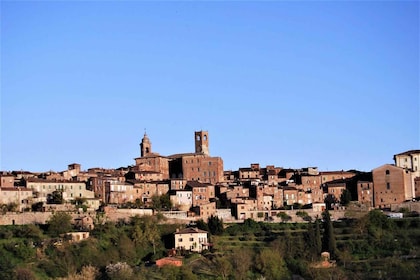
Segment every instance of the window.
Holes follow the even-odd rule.
[[[385,174],[388,175],[390,174],[390,171],[388,170],[386,170]]]
[[[180,239],[179,237],[178,242],[182,242],[183,241],[181,237]]]
[[[389,182],[385,183],[387,184],[387,188],[389,191],[390,187],[390,183]]]
[[[210,160],[208,163],[208,164],[210,167],[212,163],[211,162]]]
[[[189,241],[193,242],[191,241],[194,241],[194,239],[195,238],[191,237],[190,236]]]

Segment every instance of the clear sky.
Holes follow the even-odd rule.
[[[59,1],[1,1],[1,170],[62,171],[72,162],[82,163],[82,169],[94,167],[116,168],[134,164],[134,158],[140,155],[139,144],[146,128],[153,150],[163,155],[194,151],[194,131],[205,130],[209,131],[210,155],[223,157],[225,170],[235,170],[253,163],[295,168],[318,166],[320,170],[356,169],[367,171],[386,163],[393,163],[393,154],[420,148],[419,45],[419,1],[309,1],[219,2]]]

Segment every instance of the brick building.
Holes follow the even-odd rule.
[[[11,173],[5,172],[1,172],[0,175],[0,187],[11,188],[15,187],[14,186],[15,176]]]
[[[373,182],[367,181],[357,181],[357,193],[358,197],[357,198],[358,202],[359,202],[366,205],[370,207],[373,207],[374,200],[373,198],[374,190],[373,186]]]
[[[386,164],[372,170],[373,181],[374,187],[374,207],[385,208],[390,208],[392,204],[398,204],[403,202],[407,200],[411,200],[415,195],[413,191],[411,180],[411,174],[409,170],[389,164]]]
[[[209,154],[209,136],[207,131],[198,131],[194,133],[195,149],[195,153],[184,153],[167,156],[162,156],[156,153],[152,153],[152,145],[147,135],[145,134],[140,145],[141,156],[135,159],[135,166],[132,170],[136,172],[136,179],[142,180],[155,179],[163,180],[167,179],[180,180],[197,181],[214,184],[223,181],[223,160],[219,157],[211,157]]]

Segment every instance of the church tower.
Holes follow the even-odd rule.
[[[209,145],[208,132],[206,131],[196,131],[195,134],[195,153],[199,153],[207,155],[209,155]]]
[[[151,147],[151,143],[146,133],[145,133],[143,138],[140,144],[141,157],[147,156],[147,155],[152,153]]]

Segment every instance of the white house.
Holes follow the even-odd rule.
[[[187,228],[178,230],[174,233],[175,241],[175,249],[182,249],[189,250],[195,252],[200,252],[204,250],[208,249],[209,244],[208,243],[208,232],[201,230],[197,228]]]

